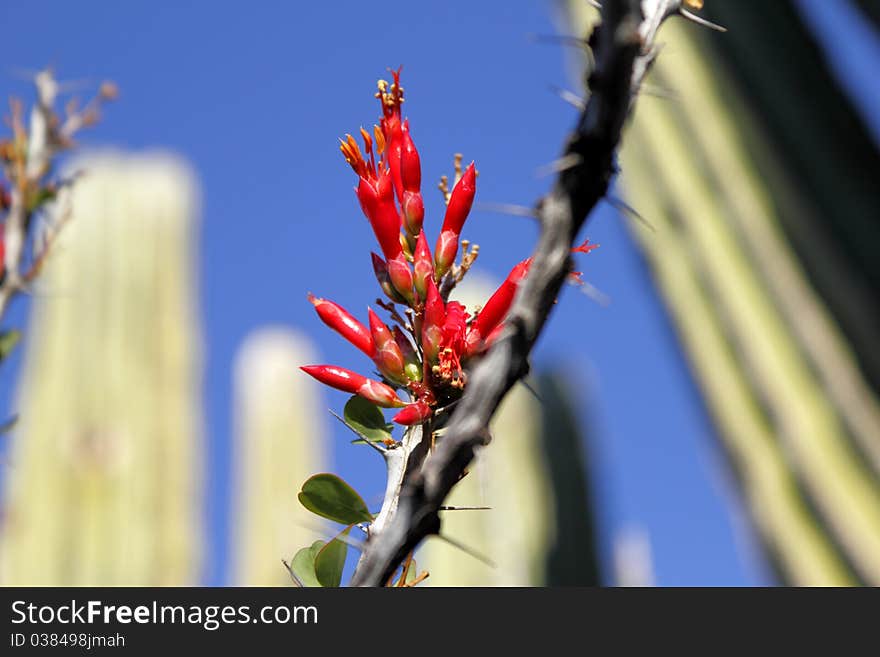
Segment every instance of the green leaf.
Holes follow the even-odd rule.
[[[358,396],[353,396],[346,404],[343,412],[344,422],[364,439],[374,442],[380,442],[391,438],[392,425],[387,424],[380,408],[368,401]]]
[[[314,561],[314,567],[317,579],[323,587],[335,588],[340,586],[348,548],[347,543],[337,537],[326,544],[318,553]],[[347,529],[340,535],[347,535],[349,530]]]
[[[0,333],[0,361],[4,360],[9,355],[21,338],[21,333],[16,330],[11,330]]]
[[[323,541],[318,540],[308,547],[300,549],[294,556],[290,563],[290,568],[303,585],[307,587],[320,587],[321,584],[316,575],[315,561],[317,556],[325,545]]]
[[[366,504],[357,492],[343,480],[335,475],[328,473],[322,473],[311,476],[303,485],[298,497],[299,501],[305,508],[322,517],[347,525],[351,525],[362,522],[372,522],[372,516]]]

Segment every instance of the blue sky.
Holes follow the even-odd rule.
[[[389,66],[402,65],[413,134],[422,156],[429,231],[436,230],[442,206],[428,185],[448,171],[454,151],[476,160],[481,172],[477,200],[531,205],[550,185],[535,170],[555,158],[575,114],[547,90],[551,84],[568,85],[560,47],[530,43],[529,34],[553,34],[549,2],[362,3],[96,2],[65,3],[33,0],[0,6],[0,24],[4,25],[3,93],[29,94],[26,84],[13,71],[53,64],[62,78],[115,79],[123,93],[99,128],[82,140],[87,144],[110,143],[132,149],[163,147],[179,152],[192,163],[201,180],[203,201],[199,287],[207,354],[205,393],[210,463],[208,512],[212,541],[204,582],[225,583],[232,363],[237,349],[250,330],[272,323],[299,328],[315,339],[326,362],[354,365],[352,350],[315,320],[306,291],[328,296],[347,307],[359,310],[377,295],[368,260],[373,238],[352,194],[353,177],[337,150],[337,137],[375,120],[374,84]],[[751,541],[712,432],[650,278],[618,214],[604,206],[595,213],[585,234],[603,246],[582,262],[586,278],[613,300],[605,308],[568,289],[537,348],[536,366],[564,363],[582,403],[582,421],[591,428],[602,530],[606,539],[624,528],[641,527],[650,535],[658,584],[748,585],[770,582]],[[529,220],[474,211],[465,235],[482,246],[479,269],[499,278],[531,250],[537,229]],[[338,471],[368,497],[382,489],[381,464],[363,450],[351,448],[342,429],[334,435]],[[3,372],[2,406],[9,407],[8,382],[18,366]],[[340,408],[346,396],[326,393],[327,406]],[[9,319],[22,324],[27,305],[19,303]]]

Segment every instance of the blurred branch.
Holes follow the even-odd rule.
[[[110,83],[104,83],[91,102],[79,109],[74,101],[67,105],[65,120],[61,120],[54,108],[59,92],[59,85],[50,68],[35,74],[33,81],[36,93],[36,101],[31,111],[27,131],[24,127],[22,104],[16,100],[11,102],[12,115],[10,122],[13,132],[13,140],[0,142],[0,150],[5,176],[10,184],[8,210],[3,226],[4,258],[0,266],[0,320],[4,315],[10,301],[17,294],[24,291],[39,272],[59,231],[69,216],[67,181],[56,184],[47,181],[55,156],[72,145],[74,134],[98,121],[100,104],[116,97],[116,87]],[[48,200],[55,200],[52,217],[40,248],[28,264],[25,257],[26,247],[34,216]]]
[[[552,191],[537,203],[536,214],[543,227],[528,275],[508,316],[506,332],[471,373],[468,386],[437,448],[420,471],[411,472],[403,484],[397,511],[381,532],[371,535],[351,583],[357,586],[382,586],[401,562],[427,535],[440,533],[439,509],[449,492],[464,474],[477,449],[489,442],[488,424],[507,391],[529,370],[528,357],[549,316],[562,285],[571,269],[570,251],[575,238],[595,205],[602,199],[615,172],[614,156],[636,92],[659,51],[654,38],[665,19],[682,12],[682,0],[606,0],[602,9],[602,21],[589,39],[596,63],[586,82],[591,94],[573,132],[569,136],[561,159],[571,163],[561,170]]]

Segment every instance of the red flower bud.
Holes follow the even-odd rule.
[[[376,348],[380,350],[384,348],[390,343],[394,342],[393,334],[387,326],[371,308],[367,309],[369,315],[370,333]]]
[[[388,173],[380,174],[378,181],[370,181],[362,177],[356,191],[362,210],[369,221],[386,259],[397,257],[401,253],[400,236],[400,220],[391,195],[388,180]]]
[[[386,384],[373,380],[341,367],[326,365],[302,366],[300,369],[324,384],[343,391],[358,395],[382,407],[402,407],[406,405],[396,394],[394,390]]]
[[[413,287],[414,282],[413,278],[413,274],[409,264],[401,253],[397,258],[389,259],[386,263],[390,280],[394,288],[410,305],[414,304]]]
[[[458,249],[459,243],[459,235],[451,231],[442,231],[439,236],[435,248],[434,260],[436,276],[438,280],[453,266]]]
[[[404,359],[404,370],[408,379],[412,381],[421,381],[422,375],[419,357],[411,341],[398,326],[393,326],[393,333],[394,339]]]
[[[476,175],[475,166],[472,161],[452,191],[445,215],[441,231],[452,230],[456,235],[460,234],[464,223],[471,209],[474,200],[476,189]]]
[[[409,235],[417,235],[421,233],[424,217],[424,204],[422,196],[419,192],[404,190],[403,195],[402,205],[405,227]]]
[[[383,132],[386,140],[386,155],[388,166],[393,184],[394,190],[399,200],[402,200],[403,187],[401,165],[403,144],[402,135],[402,128],[398,111],[386,117],[382,121]]]
[[[422,346],[426,365],[437,361],[442,338],[442,329],[445,319],[445,306],[433,278],[428,278],[427,283],[427,290],[422,328]]]
[[[372,261],[375,275],[380,286],[385,294],[393,301],[397,303],[406,303],[406,300],[395,290],[390,278],[386,262],[379,256],[375,253],[371,252]]]
[[[421,177],[420,158],[417,150],[409,132],[409,124],[407,120],[404,126],[401,139],[401,179],[403,190],[411,192],[420,192]]]
[[[427,279],[433,279],[434,269],[431,255],[424,232],[420,232],[418,236],[414,253],[414,282],[416,291],[421,299],[425,299],[427,295]]]
[[[425,422],[431,417],[433,412],[429,405],[421,401],[417,401],[406,406],[393,417],[393,422],[403,425],[408,426]]]
[[[453,265],[458,250],[460,234],[464,223],[471,209],[475,194],[476,174],[474,163],[470,163],[466,170],[452,191],[439,238],[435,247],[435,263],[436,275],[439,280]]]
[[[485,304],[471,325],[467,338],[467,348],[466,353],[470,355],[482,349],[484,339],[492,333],[505,318],[511,306],[519,284],[528,272],[531,262],[531,257],[517,264],[511,271],[507,278]]]
[[[369,330],[346,310],[334,302],[319,298],[309,294],[308,299],[314,306],[321,320],[328,326],[339,333],[343,337],[371,358],[375,356],[375,346]]]
[[[377,352],[374,360],[382,374],[396,383],[404,384],[408,381],[404,370],[405,366],[404,357],[391,332],[374,311],[369,308],[369,316],[370,330]]]

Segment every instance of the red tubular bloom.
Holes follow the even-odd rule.
[[[415,236],[421,232],[424,217],[424,202],[420,192],[421,176],[420,160],[418,152],[410,135],[408,122],[405,122],[401,138],[400,171],[402,189],[401,202],[405,226],[409,234]]]
[[[370,223],[386,259],[396,258],[402,251],[400,240],[400,221],[390,190],[387,173],[381,173],[378,180],[371,181],[361,177],[356,193],[363,211]]]
[[[422,349],[424,354],[426,366],[437,361],[442,340],[442,329],[445,319],[445,306],[433,278],[429,278],[427,282],[427,290],[422,329]]]
[[[452,191],[445,215],[439,239],[435,248],[435,266],[438,278],[445,274],[453,264],[458,250],[458,243],[461,231],[473,205],[476,189],[476,173],[473,161],[468,167]]]
[[[373,380],[341,367],[326,365],[313,365],[309,366],[302,366],[300,369],[324,384],[343,391],[358,395],[380,406],[390,408],[399,408],[407,405],[396,394],[392,388],[378,381]]]
[[[336,303],[309,294],[308,299],[314,306],[321,320],[328,326],[336,331],[352,344],[372,359],[375,355],[375,346],[369,330],[347,311]]]
[[[432,416],[432,410],[428,404],[422,401],[417,401],[406,406],[393,417],[393,422],[403,425],[408,426],[425,422]]]
[[[402,132],[401,155],[401,179],[403,191],[420,192],[421,177],[420,157],[409,132],[409,122],[406,121]]]
[[[451,301],[446,304],[445,311],[445,316],[442,328],[441,348],[438,357],[439,365],[433,368],[434,374],[449,385],[461,388],[465,385],[465,379],[460,360],[466,349],[467,321],[469,316],[460,302]]]
[[[393,81],[389,88],[385,82],[380,83],[379,99],[382,105],[383,115],[380,121],[381,129],[385,142],[385,157],[399,202],[403,203],[403,187],[401,167],[403,144],[402,134],[404,129],[401,119],[401,105],[403,101],[403,90],[400,84],[400,69],[392,72]]]
[[[489,336],[504,319],[511,306],[519,284],[528,272],[531,262],[531,257],[519,263],[512,269],[507,278],[485,304],[471,325],[467,338],[467,354],[471,355],[482,348],[484,339]]]
[[[434,270],[431,255],[424,232],[420,232],[418,236],[414,253],[414,282],[416,291],[421,299],[425,299],[427,295],[427,279],[433,279]]]
[[[442,231],[439,236],[435,248],[434,258],[435,264],[435,273],[438,280],[447,272],[454,262],[457,254],[459,243],[459,234],[449,231]]]
[[[369,320],[372,339],[376,346],[375,362],[382,374],[396,383],[404,384],[408,381],[404,370],[405,364],[403,355],[392,333],[373,310],[369,308]]]
[[[475,166],[472,161],[452,191],[445,215],[441,231],[451,230],[459,235],[464,223],[471,209],[476,191],[476,175]]]
[[[382,127],[386,141],[386,156],[395,192],[397,194],[398,200],[402,201],[403,187],[401,168],[402,152],[402,130],[398,108],[397,112],[382,120]]]
[[[398,257],[388,260],[386,264],[390,280],[394,288],[406,301],[410,305],[414,304],[413,286],[414,282],[413,273],[404,255],[401,253]]]
[[[421,193],[408,191],[404,190],[403,195],[402,206],[405,228],[410,235],[417,235],[421,232],[424,219],[424,202]]]

